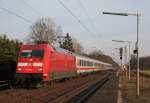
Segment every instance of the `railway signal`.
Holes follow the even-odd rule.
[[[120,60],[122,60],[123,52],[123,48],[121,46],[119,50],[120,50]]]
[[[138,52],[138,50],[136,49],[132,51],[134,52],[132,53],[137,54]]]
[[[128,67],[129,65],[128,72],[128,77],[130,81],[130,62],[131,58],[130,49],[130,41],[129,40],[125,41],[127,40],[113,40],[111,41],[123,43],[128,43],[128,51],[129,49],[128,54],[128,60],[129,62]],[[126,57],[126,66],[127,64],[127,51],[125,49]],[[126,47],[125,46],[125,48],[126,48]]]

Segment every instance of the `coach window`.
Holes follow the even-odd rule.
[[[84,65],[83,65],[84,67],[86,62],[84,60]]]
[[[87,62],[87,66],[90,66],[90,62],[88,60]]]
[[[82,60],[82,66],[84,66],[84,60]]]
[[[86,66],[86,61],[84,61],[84,66]]]
[[[89,62],[89,66],[91,66],[91,62]]]
[[[81,60],[81,66],[83,66],[83,60]]]
[[[84,60],[82,60],[83,62],[82,66],[84,66]]]
[[[77,59],[77,66],[80,66],[80,61],[81,60]]]
[[[83,66],[85,66],[85,61],[83,59]]]
[[[88,66],[88,61],[86,61],[86,66]]]
[[[91,62],[91,66],[93,66],[93,62]]]
[[[79,66],[79,60],[77,58],[77,66]]]
[[[84,60],[82,60],[82,66],[84,66]]]
[[[79,58],[79,66],[81,66],[81,60]]]
[[[81,60],[79,60],[79,66],[83,65],[82,64]]]

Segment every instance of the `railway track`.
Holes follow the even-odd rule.
[[[140,75],[145,77],[150,78],[150,75],[146,73],[140,72],[139,73]],[[134,72],[133,70],[133,74],[135,77],[137,72],[135,70]]]
[[[90,96],[92,96],[93,93],[102,86],[109,80],[109,76],[108,75],[103,77],[99,80],[97,80],[90,83],[86,83],[83,85],[73,90],[68,92],[63,95],[60,95],[62,96],[56,98],[56,99],[49,101],[49,103],[57,103],[61,102],[70,103],[81,103],[87,101]]]
[[[4,91],[0,93],[0,101],[3,101],[5,103],[50,103],[67,102],[67,101],[81,93],[83,91],[87,89],[93,85],[95,84],[96,87],[98,81],[101,82],[101,81],[106,75],[107,74],[108,76],[108,73],[105,73],[101,72],[103,73],[94,74],[76,79],[70,81],[62,82],[64,83],[59,83],[52,87],[48,86],[47,86],[43,88],[29,90],[23,89],[12,89]],[[87,91],[89,91],[88,89]]]
[[[66,102],[68,103],[82,103],[87,101],[96,91],[98,89],[104,85],[109,79],[109,77],[107,76],[105,77],[94,84],[88,88],[86,89],[82,92],[73,98],[71,98],[71,99]]]
[[[4,81],[0,81],[0,90],[7,88],[11,88],[11,85],[10,80],[2,80]]]

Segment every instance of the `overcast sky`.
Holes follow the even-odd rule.
[[[127,17],[119,16],[103,15],[102,13],[103,11],[116,12],[122,12],[137,13],[137,12],[141,13],[140,22],[140,55],[145,56],[150,55],[150,46],[149,48],[150,40],[150,4],[150,0],[0,0],[0,34],[6,33],[10,38],[18,39],[24,41],[30,31],[30,26],[37,20],[42,17],[46,17],[50,18],[56,22],[56,24],[61,26],[64,34],[68,32],[76,38],[83,46],[86,51],[91,51],[94,49],[100,49],[105,53],[111,55],[116,59],[118,51],[114,49],[126,44],[115,43],[110,40],[116,39],[119,40],[130,40],[132,45],[131,49],[133,50],[135,48],[136,34],[136,17],[128,16]],[[88,31],[80,24],[76,18],[75,18],[63,7],[59,1],[61,1],[86,27],[90,31]],[[6,11],[6,9],[14,13],[27,19],[26,21],[11,14]]]

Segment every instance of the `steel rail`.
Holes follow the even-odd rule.
[[[96,91],[97,90],[103,86],[109,79],[109,76],[106,76],[91,86],[86,89],[76,96],[67,101],[66,103],[82,103],[87,101]]]

